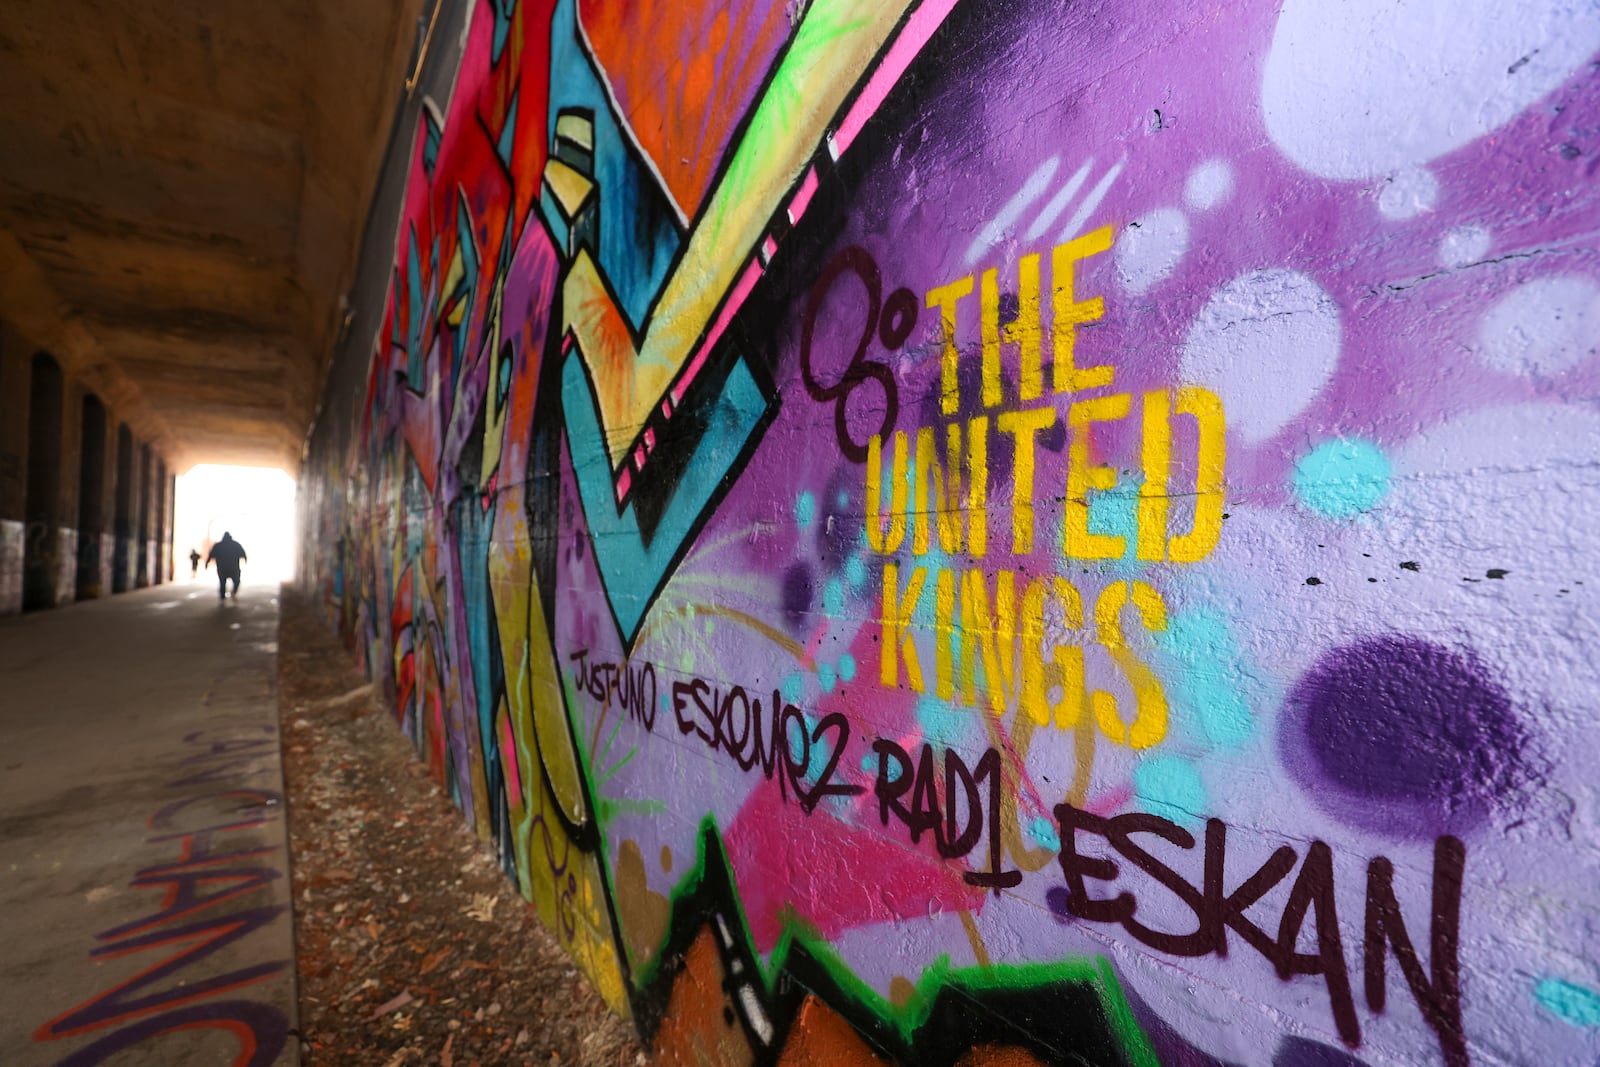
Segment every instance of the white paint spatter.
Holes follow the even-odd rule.
[[[1464,225],[1448,231],[1440,240],[1437,263],[1448,268],[1459,268],[1481,261],[1489,251],[1492,236],[1486,227],[1475,225]]]
[[[1600,352],[1600,287],[1594,280],[1576,275],[1534,279],[1501,296],[1482,318],[1476,354],[1487,365],[1504,373],[1532,376],[1560,373]]]
[[[1187,251],[1189,243],[1189,226],[1186,214],[1177,208],[1167,207],[1148,212],[1127,226],[1119,236],[1114,247],[1116,273],[1124,289],[1133,294],[1142,294],[1169,276]]]
[[[1120,174],[1125,164],[1125,159],[1119,161],[1108,170],[1089,192],[1057,237],[1057,243],[1063,243],[1075,236],[1099,206]]]
[[[967,265],[974,264],[1013,227],[1023,212],[1043,194],[1059,165],[1059,157],[1051,157],[1034,170],[1020,188],[982,229],[967,248],[964,259]]]
[[[1042,236],[1049,229],[1064,210],[1068,207],[1091,173],[1094,161],[1092,157],[1085,162],[1049,200],[1025,233],[1025,240],[1032,241]]]
[[[1252,271],[1227,282],[1211,296],[1192,322],[1184,344],[1180,367],[1184,379],[1214,389],[1224,402],[1230,428],[1247,444],[1268,440],[1306,408],[1333,375],[1340,354],[1341,326],[1337,305],[1319,284],[1303,273],[1279,268]]]
[[[1184,197],[1189,206],[1200,211],[1206,211],[1223,203],[1230,197],[1233,189],[1233,174],[1231,166],[1224,160],[1214,159],[1199,164],[1192,170],[1185,183]]]
[[[1263,114],[1270,139],[1295,163],[1316,175],[1337,179],[1375,178],[1427,163],[1496,129],[1562,84],[1600,48],[1600,19],[1591,0],[1466,0],[1397,2],[1393,0],[1285,0],[1277,22],[1262,81]]]
[[[1385,218],[1396,220],[1409,219],[1432,210],[1437,200],[1439,189],[1437,180],[1431,172],[1421,167],[1406,167],[1388,176],[1383,182],[1378,194],[1378,210]]]

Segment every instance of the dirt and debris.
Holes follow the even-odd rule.
[[[612,1014],[502,872],[492,852],[474,836],[443,791],[430,779],[373,686],[366,685],[344,649],[303,594],[283,588],[279,643],[280,697],[293,875],[302,1057],[308,1067],[438,1065],[446,1067],[571,1064],[632,1067],[646,1063],[631,1026]]]

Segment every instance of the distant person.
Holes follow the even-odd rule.
[[[197,577],[198,571],[202,558],[197,550],[192,549],[188,557],[191,564],[191,581]]]
[[[247,554],[240,543],[233,540],[230,532],[224,532],[220,541],[213,545],[206,560],[207,569],[215,560],[219,582],[219,599],[225,599],[227,595],[227,583],[231,579],[233,587],[233,594],[236,599],[240,578],[240,563],[247,560]]]

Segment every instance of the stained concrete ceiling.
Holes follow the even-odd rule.
[[[275,3],[235,0],[186,3],[0,0],[0,316],[78,375],[181,470],[196,462],[267,464],[295,470],[339,323],[365,215],[412,52],[421,0],[333,0]]]

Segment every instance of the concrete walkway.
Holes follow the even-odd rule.
[[[0,1064],[97,1064],[164,1066],[297,1064],[292,930],[276,708],[277,589],[247,584],[236,601],[218,602],[215,584],[203,581],[168,585],[0,622],[0,996]]]

